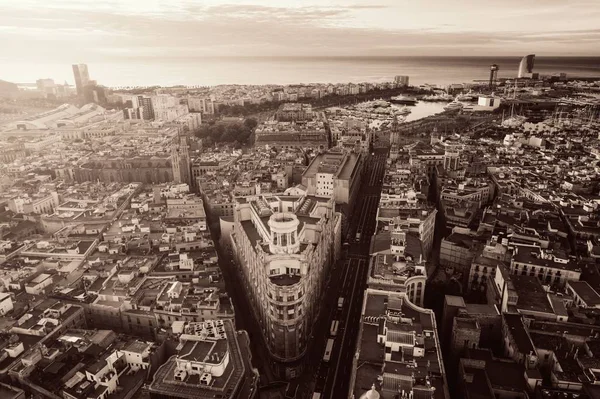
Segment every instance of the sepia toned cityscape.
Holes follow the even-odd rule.
[[[452,16],[445,2],[360,4],[272,2],[150,5],[136,16],[135,6],[99,1],[87,8],[68,0],[7,5],[0,28],[0,399],[600,399],[600,56],[594,16],[600,17],[600,4],[579,0],[586,10],[553,1],[526,6],[521,16],[511,15],[512,5],[456,5],[473,19],[444,24],[435,7]],[[215,27],[194,50],[199,58],[183,59],[180,53],[198,24]],[[488,11],[516,24],[492,32],[500,22],[490,22],[488,30],[476,16]],[[90,45],[81,50],[72,23],[89,25]],[[166,27],[180,22],[182,41],[169,53],[162,44],[179,33]],[[281,19],[268,39],[261,34],[269,17]],[[568,30],[561,21],[571,11],[579,30]],[[395,19],[409,25],[403,11],[416,17],[410,28],[394,28]],[[307,35],[305,45],[288,36],[312,31],[323,39]],[[127,40],[108,53],[109,38]],[[544,14],[556,32],[534,19]],[[140,36],[123,37],[132,26],[140,29]],[[152,34],[140,20],[154,18]],[[155,46],[145,42],[149,34],[157,36]],[[512,43],[518,27],[523,43]],[[406,37],[406,43],[390,44],[398,37]],[[279,52],[265,54],[266,43]],[[222,30],[243,34],[234,39]]]

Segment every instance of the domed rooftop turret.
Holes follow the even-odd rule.
[[[380,395],[375,388],[375,384],[373,384],[370,390],[362,395],[361,395],[360,399],[379,399],[380,397]]]

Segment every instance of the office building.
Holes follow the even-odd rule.
[[[88,68],[86,64],[76,64],[72,65],[75,81],[77,93],[78,96],[84,96],[84,90],[85,86],[89,83],[90,79],[89,77]]]
[[[175,121],[189,113],[188,105],[180,103],[180,100],[176,97],[163,94],[148,96],[144,95],[134,96],[122,96],[125,105],[124,118],[127,119],[159,120],[167,122]],[[196,125],[196,119],[191,123]]]
[[[138,96],[137,99],[138,106],[142,109],[141,113],[143,117],[142,119],[147,120],[154,120],[155,116],[153,104],[151,97],[143,96]]]
[[[126,96],[122,95],[121,97],[125,106],[124,110],[123,108],[124,119],[134,119],[147,120],[151,121],[155,119],[155,114],[152,99],[151,97],[142,95],[134,96],[136,95]]]
[[[308,194],[318,196],[333,197],[336,204],[353,204],[359,190],[364,159],[363,155],[359,153],[346,153],[339,150],[331,150],[325,153],[317,155],[312,161],[302,176],[302,183],[306,188]]]
[[[231,234],[231,246],[243,280],[241,289],[246,293],[262,332],[262,339],[273,362],[273,371],[282,378],[293,378],[301,371],[302,363],[318,312],[330,269],[339,256],[341,247],[341,215],[336,212],[333,198],[328,199],[311,196],[293,196],[263,195],[236,198],[233,230]]]
[[[522,58],[519,65],[518,74],[518,78],[531,78],[533,75],[533,70],[534,66],[535,56],[533,53]]]
[[[409,84],[409,76],[403,75],[398,75],[394,77],[394,82],[397,86],[404,87],[408,86]]]
[[[165,94],[159,94],[154,96],[151,96],[152,106],[154,113],[154,117],[156,120],[167,121],[172,121],[184,115],[189,113],[188,106],[185,104],[181,104],[179,98]]]
[[[209,98],[198,98],[189,96],[187,99],[187,104],[190,112],[199,112],[203,114],[215,114],[215,105],[213,100]]]

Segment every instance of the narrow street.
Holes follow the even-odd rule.
[[[371,239],[375,232],[377,211],[388,149],[376,150],[376,154],[366,164],[357,204],[350,222],[345,242],[348,242],[345,259],[336,266],[330,280],[337,286],[332,286],[325,301],[328,305],[318,322],[320,336],[311,357],[316,359],[314,388],[312,392],[320,392],[324,398],[342,398],[348,396],[352,364],[360,323],[360,318],[369,265],[369,255]],[[333,349],[329,361],[323,360],[326,343],[329,338],[334,339]],[[333,320],[339,321],[339,327],[336,335],[331,337],[330,330]],[[336,308],[339,297],[344,298],[342,309]]]
[[[342,258],[332,267],[325,296],[321,301],[320,311],[315,325],[305,359],[305,370],[301,376],[289,384],[288,397],[311,398],[313,392],[322,392],[326,398],[338,398],[347,396],[352,363],[359,327],[361,310],[369,265],[369,255],[371,240],[376,228],[376,217],[388,149],[377,149],[366,163],[354,211],[349,223],[347,234],[342,241],[349,244],[344,246]],[[253,364],[258,368],[261,375],[261,386],[278,382],[268,367],[270,361],[259,325],[252,316],[253,312],[237,277],[240,273],[228,249],[221,246],[218,251],[224,277],[235,307],[237,328],[247,330],[252,340]],[[332,354],[329,361],[323,361],[325,347],[329,338],[335,338]],[[330,329],[334,319],[340,323],[335,337],[330,337]],[[338,308],[338,297],[344,297],[342,309]]]

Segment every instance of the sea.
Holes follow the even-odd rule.
[[[131,61],[124,63],[88,63],[90,77],[107,86],[192,85],[209,86],[228,84],[283,84],[380,82],[393,80],[395,75],[409,75],[411,85],[434,84],[443,86],[453,83],[462,83],[489,79],[490,64],[497,64],[499,68],[498,78],[512,78],[516,76],[521,57],[358,57],[242,57],[173,59],[140,61]],[[540,57],[535,58],[534,72],[544,75],[566,73],[568,77],[600,77],[600,57]]]

